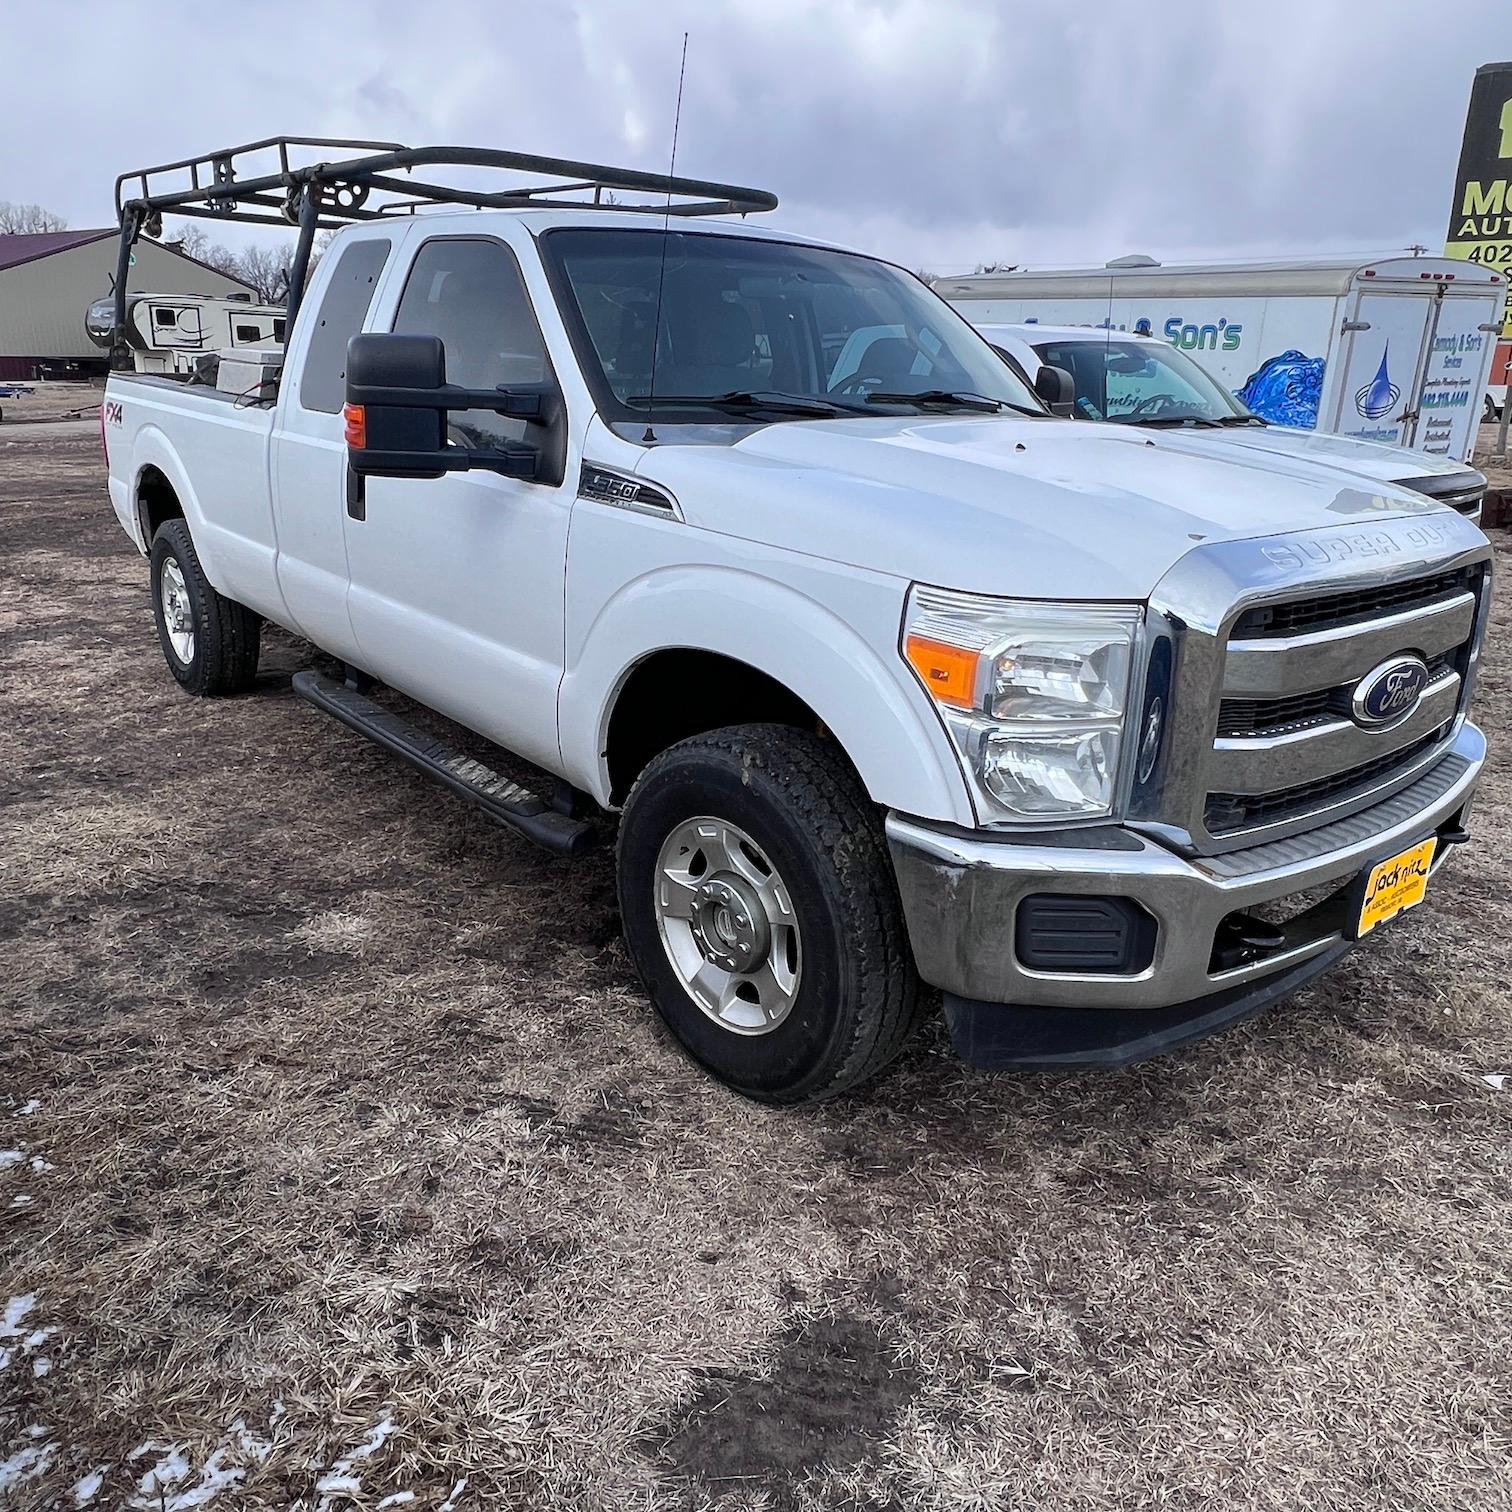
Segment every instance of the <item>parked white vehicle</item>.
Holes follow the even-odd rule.
[[[1164,266],[1149,258],[1130,257],[1099,267],[943,277],[932,286],[975,324],[1094,325],[1164,339],[1194,359],[1257,414],[1270,422],[1394,445],[1462,461],[1471,459],[1479,420],[1493,401],[1488,383],[1506,287],[1503,274],[1461,260],[1429,257]]]
[[[1051,397],[1054,385],[1040,377],[1046,367],[1068,374],[1072,387],[1071,412],[1076,418],[1139,426],[1152,430],[1178,430],[1217,448],[1240,447],[1334,463],[1373,481],[1397,484],[1441,501],[1479,522],[1488,480],[1476,469],[1429,453],[1270,423],[1255,415],[1187,355],[1161,339],[1085,327],[979,324],[978,331],[1014,361],[1043,397]]]
[[[283,381],[265,404],[144,374],[112,376],[103,402],[111,501],[123,528],[146,557],[167,667],[188,693],[233,693],[254,679],[261,621],[282,625],[346,664],[346,681],[300,671],[297,692],[521,833],[568,853],[595,840],[594,809],[618,815],[616,866],[626,940],[654,1006],[694,1059],[748,1097],[793,1104],[857,1085],[898,1053],[931,986],[941,989],[956,1048],[977,1066],[1121,1064],[1210,1033],[1286,994],[1417,901],[1464,829],[1486,744],[1466,715],[1489,603],[1489,544],[1468,518],[1431,500],[1325,463],[1057,419],[964,320],[904,270],[865,256],[704,214],[776,204],[758,191],[494,152],[386,149],[342,160],[321,143],[322,164],[253,175],[229,159],[242,199],[282,199],[301,224]],[[430,166],[458,163],[564,176],[597,192],[668,194],[668,214],[562,206],[560,193],[515,191],[463,212],[375,217],[370,199],[393,173],[421,200],[481,195],[427,182]],[[408,725],[374,678],[541,768],[543,797]],[[205,162],[189,188],[160,188],[153,169],[121,204],[124,251],[146,216],[224,183]],[[317,227],[345,204],[365,217],[340,231],[304,292],[299,267]]]

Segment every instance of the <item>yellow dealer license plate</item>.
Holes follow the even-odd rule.
[[[1366,877],[1356,936],[1362,937],[1379,925],[1423,901],[1426,891],[1431,863],[1436,847],[1436,838],[1429,839],[1376,865]]]

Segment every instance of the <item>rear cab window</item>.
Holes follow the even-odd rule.
[[[330,282],[326,286],[304,357],[298,400],[302,409],[333,414],[341,412],[345,399],[347,342],[362,329],[393,243],[387,239],[369,238],[353,241],[339,251]]]

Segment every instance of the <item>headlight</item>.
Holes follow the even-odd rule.
[[[1124,718],[1141,610],[1132,606],[1057,605],[983,597],[917,586],[910,593],[905,616],[904,648],[907,659],[940,709],[966,771],[992,816],[1034,819],[1106,816],[1114,807]]]

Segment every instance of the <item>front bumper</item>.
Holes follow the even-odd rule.
[[[1135,1059],[1220,1028],[1296,987],[1351,948],[1350,924],[1338,899],[1305,909],[1281,926],[1281,939],[1253,959],[1232,965],[1214,948],[1224,919],[1298,894],[1344,887],[1366,867],[1425,837],[1462,828],[1485,757],[1485,737],[1466,722],[1442,759],[1404,790],[1369,809],[1294,836],[1215,857],[1185,857],[1135,830],[1114,827],[1012,837],[948,830],[890,814],[887,832],[915,958],[923,980],[944,990],[959,1049],[978,1064],[1114,1063]],[[1153,916],[1157,929],[1152,959],[1142,971],[1117,974],[1031,970],[1018,959],[1013,920],[1022,897],[1045,892],[1127,898]],[[1053,1028],[1039,1052],[1017,1056],[1010,1045],[972,1050],[997,1007],[1076,1010],[1066,1017],[1086,1021],[1073,1038],[1087,1043],[1089,1054],[1053,1052]],[[1033,1013],[1031,1025],[1062,1017]],[[1452,847],[1440,844],[1435,871]]]

